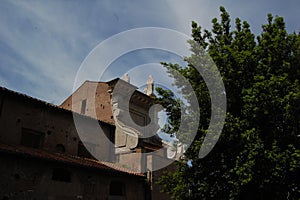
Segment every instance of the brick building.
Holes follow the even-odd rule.
[[[1,172],[0,183],[0,199],[113,199],[168,199],[167,195],[160,193],[161,188],[155,183],[162,171],[151,172],[157,163],[170,162],[167,158],[160,138],[155,134],[157,129],[157,113],[160,109],[156,107],[152,112],[148,111],[155,103],[150,81],[146,94],[137,90],[137,88],[129,83],[120,79],[115,79],[108,82],[95,82],[87,81],[59,106],[53,105],[4,88],[0,88],[0,168]],[[127,111],[137,127],[131,126],[123,117]],[[80,119],[80,128],[74,124],[74,118]],[[145,156],[140,153],[152,153]]]
[[[157,121],[158,123],[157,112],[160,110],[153,110],[152,114],[148,112],[155,103],[152,91],[148,93],[152,95],[151,96],[137,90],[137,88],[131,84],[121,79],[118,78],[108,82],[96,82],[86,81],[69,97],[60,105],[60,107],[69,110],[86,115],[107,123],[112,124],[116,128],[114,137],[115,151],[115,161],[123,165],[138,171],[143,172],[147,171],[147,168],[152,169],[152,166],[147,166],[147,162],[138,154],[156,151],[159,157],[166,157],[165,152],[162,148],[162,141],[156,134],[158,127]],[[132,122],[129,121],[128,118],[132,118]]]
[[[99,155],[102,159],[101,161],[94,160],[83,144],[78,135],[73,119],[73,112],[58,107],[53,105],[4,88],[0,88],[0,190],[0,199],[101,199],[105,200],[110,199],[134,199],[138,200],[147,198],[148,185],[146,183],[146,178],[144,174],[134,172],[104,161],[110,160],[113,155],[113,147],[99,141],[94,151],[100,150]],[[82,115],[75,114],[82,119],[87,131],[91,137],[95,140],[99,139],[99,132],[95,132],[93,126],[95,122],[101,126],[104,131],[102,137],[110,138],[115,129],[113,125]]]

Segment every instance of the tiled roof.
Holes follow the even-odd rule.
[[[112,163],[98,161],[96,160],[74,156],[64,154],[54,153],[39,149],[35,149],[21,146],[12,146],[0,143],[0,153],[10,154],[13,155],[27,157],[35,158],[48,161],[57,162],[74,165],[75,166],[81,167],[92,168],[104,171],[124,174],[142,177],[146,177],[145,176],[144,174],[132,171],[116,165]]]

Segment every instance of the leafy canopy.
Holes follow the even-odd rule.
[[[192,22],[192,35],[193,41],[199,43],[216,64],[222,76],[226,90],[227,102],[227,109],[226,120],[222,134],[215,148],[204,159],[199,159],[198,154],[207,130],[211,113],[209,93],[203,79],[193,66],[194,59],[203,59],[203,54],[191,48],[191,56],[185,59],[189,66],[185,67],[170,63],[162,63],[169,71],[171,76],[175,77],[171,70],[175,70],[188,79],[197,96],[201,114],[200,123],[195,140],[185,154],[186,160],[177,163],[177,171],[165,174],[159,182],[163,187],[165,192],[169,193],[173,199],[300,199],[300,135],[299,130],[300,114],[300,35],[295,33],[288,34],[282,17],[273,17],[270,13],[267,17],[267,23],[263,25],[261,34],[256,37],[251,31],[250,26],[246,21],[242,22],[239,18],[235,19],[235,27],[231,28],[231,19],[224,7],[220,7],[220,19],[212,19],[212,31],[202,30],[196,22]],[[165,107],[168,113],[170,126],[169,133],[176,132],[180,122],[180,113],[179,100],[175,99],[172,93],[161,88],[156,91],[161,95],[159,100]],[[192,165],[187,165],[186,159],[191,161]]]

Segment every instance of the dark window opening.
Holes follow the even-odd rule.
[[[86,148],[82,142],[80,142],[82,141],[78,142],[78,150],[77,154],[79,157],[92,158],[92,159],[94,158],[90,152],[94,151],[93,150],[91,147],[90,151]]]
[[[125,194],[125,186],[122,182],[118,181],[112,181],[110,184],[110,195],[115,196],[124,196]]]
[[[82,101],[81,104],[81,114],[85,114],[86,108],[86,99]]]
[[[146,121],[146,116],[141,113],[135,112],[137,111],[130,110],[129,112],[130,116],[134,123],[140,126],[144,127],[146,124],[147,126]]]
[[[28,147],[37,148],[41,148],[42,144],[43,144],[44,134],[40,132],[28,129],[22,128],[21,145]]]
[[[117,154],[115,156],[115,162],[120,162],[120,156],[121,155]]]
[[[55,148],[55,151],[58,153],[65,153],[65,149],[64,145],[60,144],[57,144]]]
[[[109,131],[109,139],[111,143],[115,144],[115,129],[114,128],[110,128]]]
[[[57,169],[53,169],[52,176],[52,180],[56,181],[67,182],[71,182],[71,172],[66,169],[60,168],[55,168]]]
[[[16,174],[18,173],[14,174],[14,177],[16,180],[20,180],[20,174]]]

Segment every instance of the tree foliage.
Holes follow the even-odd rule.
[[[300,35],[295,33],[288,34],[282,17],[268,15],[266,24],[262,25],[262,32],[256,37],[251,31],[250,26],[246,21],[242,22],[238,17],[235,21],[235,27],[231,28],[231,19],[225,8],[220,7],[220,19],[212,19],[212,31],[202,30],[196,22],[192,22],[192,40],[199,43],[215,62],[222,76],[226,91],[227,101],[227,111],[225,124],[220,138],[214,149],[203,159],[198,159],[198,154],[207,130],[211,114],[209,93],[203,79],[193,66],[192,60],[202,56],[191,47],[192,55],[186,59],[188,67],[181,67],[176,64],[163,63],[164,66],[171,70],[175,70],[188,79],[198,97],[201,115],[199,128],[195,140],[185,154],[186,158],[191,161],[192,165],[187,165],[186,161],[178,162],[177,171],[165,174],[159,182],[164,187],[164,191],[170,194],[173,199],[300,199],[300,193],[300,94]],[[162,97],[158,100],[166,106],[170,117],[170,123],[175,128],[179,122],[178,100],[172,100],[166,90],[159,89],[158,92]],[[176,111],[174,116],[172,111]]]

